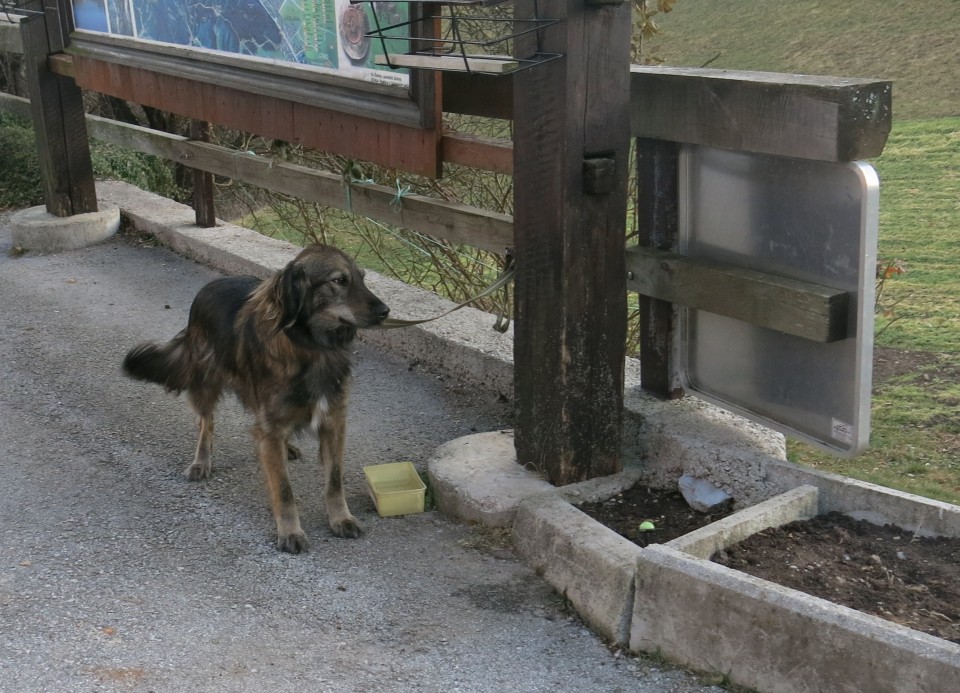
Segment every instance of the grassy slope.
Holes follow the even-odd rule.
[[[883,155],[873,162],[881,178],[880,258],[904,261],[907,272],[888,281],[883,303],[892,307],[892,315],[878,318],[878,345],[898,349],[936,353],[936,361],[877,385],[874,392],[872,449],[852,461],[833,458],[796,442],[789,445],[791,459],[846,475],[953,502],[960,501],[960,127],[960,0],[932,0],[922,3],[882,3],[876,0],[851,0],[844,2],[743,0],[735,4],[701,0],[680,0],[674,12],[662,18],[663,34],[652,42],[651,52],[672,65],[698,66],[720,53],[710,67],[893,79],[895,126]]]
[[[960,114],[960,3],[955,0],[926,0],[922,2],[884,2],[880,0],[848,0],[844,2],[743,0],[733,3],[710,0],[679,0],[674,10],[659,20],[664,33],[650,42],[651,52],[671,65],[698,66],[720,54],[710,67],[889,79],[894,81],[895,116],[899,119],[926,118]]]

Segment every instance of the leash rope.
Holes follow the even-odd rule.
[[[390,329],[401,328],[431,322],[444,317],[494,293],[509,284],[513,279],[516,271],[511,258],[502,272],[495,281],[478,294],[462,302],[441,314],[430,318],[414,320],[406,320],[387,318],[383,323],[371,329]],[[498,315],[494,329],[504,333],[509,325],[509,319],[504,319],[502,315]]]

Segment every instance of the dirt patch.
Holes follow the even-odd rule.
[[[909,351],[878,347],[874,347],[873,372],[874,382],[879,384],[900,376],[912,373],[919,373],[938,363],[937,355],[929,352],[921,351]]]
[[[655,543],[661,544],[691,532],[732,513],[731,509],[709,514],[700,513],[691,509],[679,491],[654,489],[643,486],[635,486],[608,500],[595,503],[584,503],[578,507],[588,515],[642,547]],[[648,521],[655,527],[651,530],[641,530],[640,525]]]
[[[764,531],[712,557],[716,563],[960,644],[960,538],[918,538],[911,532],[889,525],[881,527],[836,512]],[[729,510],[708,515],[691,510],[679,492],[636,486],[608,500],[579,506],[585,513],[642,547],[655,543],[662,544],[731,514]],[[642,522],[653,522],[655,530],[641,531]]]
[[[923,538],[891,525],[882,527],[835,512],[815,518],[763,531],[712,557],[715,562],[782,585],[960,644],[960,539],[943,537]]]

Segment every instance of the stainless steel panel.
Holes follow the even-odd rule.
[[[871,382],[879,183],[874,169],[864,162],[832,163],[765,156],[690,146],[682,150],[680,174],[680,241],[682,253],[845,290],[852,294],[847,339],[825,345],[699,310],[681,310],[681,377],[688,391],[758,422],[841,455],[852,456],[868,444]]]

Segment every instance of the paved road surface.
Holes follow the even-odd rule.
[[[438,376],[422,373],[368,347],[359,346],[348,446],[348,492],[353,510],[369,530],[362,540],[333,539],[325,526],[313,440],[301,440],[307,460],[294,463],[292,473],[312,551],[296,558],[274,550],[274,529],[248,433],[249,418],[230,400],[218,417],[214,479],[192,485],[180,473],[193,454],[195,422],[185,403],[153,386],[124,379],[118,368],[125,350],[142,339],[168,339],[182,327],[194,292],[217,274],[164,250],[123,237],[95,247],[54,256],[11,257],[7,215],[0,215],[0,680],[0,691],[513,691],[710,691],[685,672],[662,670],[629,656],[615,656],[565,608],[561,600],[502,544],[483,542],[485,533],[430,512],[400,519],[379,519],[362,488],[361,465],[407,459],[421,465],[439,443],[475,431],[509,425],[509,408],[488,395],[458,391]]]

